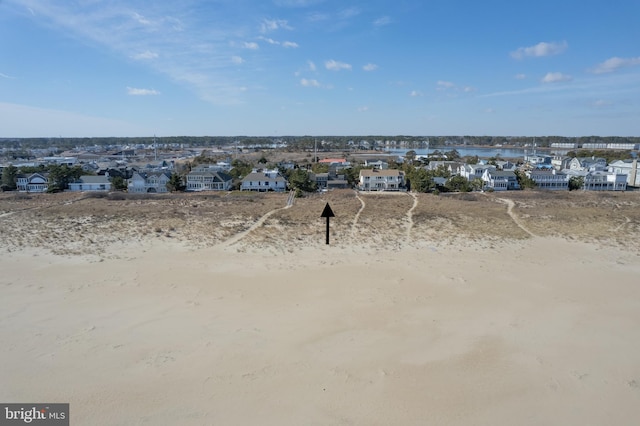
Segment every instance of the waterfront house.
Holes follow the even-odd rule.
[[[133,193],[168,193],[167,184],[171,175],[171,173],[167,171],[159,172],[145,172],[137,171],[139,172],[134,172],[132,177],[128,183],[128,192]]]
[[[358,189],[366,191],[397,191],[404,190],[405,186],[405,176],[404,171],[392,169],[383,170],[373,169],[362,169],[360,172]]]
[[[526,172],[526,175],[534,181],[539,189],[550,190],[568,190],[569,176],[564,173],[556,171],[555,169],[534,169]]]
[[[260,171],[254,170],[242,180],[240,189],[245,192],[245,190],[262,192],[271,191],[282,192],[287,190],[287,180],[280,174],[278,170],[266,170]]]
[[[75,182],[68,183],[69,191],[111,191],[111,183],[109,179],[108,175],[96,176],[88,175],[79,177]]]
[[[202,167],[193,169],[186,177],[186,191],[227,191],[231,189],[233,178],[228,174],[220,170],[213,168]]]
[[[519,185],[515,173],[512,171],[500,171],[493,169],[486,169],[482,176],[485,188],[489,189],[490,188],[496,191],[511,190],[519,189]]]
[[[40,193],[47,192],[49,183],[48,173],[43,172],[41,173],[23,174],[21,173],[16,176],[16,182],[17,190],[21,192]]]

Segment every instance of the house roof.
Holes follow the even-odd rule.
[[[108,177],[103,175],[97,176],[87,175],[83,175],[85,176],[81,176],[78,180],[78,183],[91,184],[105,184],[109,183],[109,181]]]
[[[374,169],[363,169],[361,170],[360,171],[360,175],[363,176],[404,176],[404,172],[400,170],[392,169],[386,169],[382,170]]]
[[[224,182],[233,180],[232,176],[228,174],[223,172],[207,171],[193,171],[188,174],[188,176],[210,176],[214,177],[214,180]]]
[[[263,181],[282,182],[286,182],[286,181],[282,176],[278,176],[274,178],[271,177],[263,173],[259,172],[252,172],[244,178],[243,177],[242,182],[255,181]]]

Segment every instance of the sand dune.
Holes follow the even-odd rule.
[[[72,424],[111,425],[152,424],[182,425],[423,424],[456,425],[633,424],[640,416],[640,263],[637,239],[637,198],[630,195],[580,206],[593,220],[609,217],[606,235],[598,223],[577,224],[547,197],[510,197],[512,207],[491,196],[473,195],[473,200],[401,195],[387,196],[348,192],[297,201],[286,210],[281,198],[237,201],[252,207],[231,217],[215,213],[231,208],[223,198],[158,200],[163,216],[140,203],[138,214],[123,214],[116,201],[89,200],[24,210],[5,202],[0,210],[11,215],[0,218],[3,235],[0,263],[0,357],[2,361],[0,401],[71,402]],[[332,223],[332,246],[324,245],[322,221],[317,215],[328,200],[337,214]],[[203,218],[216,222],[185,229],[184,223],[200,223]],[[59,228],[43,225],[56,219]]]

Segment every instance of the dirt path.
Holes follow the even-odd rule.
[[[411,237],[411,232],[414,225],[413,215],[413,211],[414,211],[418,204],[418,199],[416,195],[410,192],[406,193],[413,198],[413,204],[411,208],[407,211],[406,215],[408,220],[406,238],[407,242],[409,242]]]
[[[360,197],[358,191],[354,189],[355,195],[355,196],[360,202],[361,203],[361,207],[356,214],[353,221],[351,228],[351,234],[354,235],[356,231],[356,226],[358,222],[361,213],[364,209],[366,205],[364,200]]]
[[[508,206],[507,212],[517,226],[532,237],[538,237],[533,233],[524,225],[513,211],[515,204],[512,200],[508,199],[499,198],[497,199]]]
[[[294,195],[293,191],[291,191],[287,200],[286,206],[276,209],[270,211],[265,214],[261,217],[252,225],[247,229],[233,236],[220,244],[219,243],[219,247],[229,247],[241,240],[243,238],[251,232],[264,224],[264,223],[270,216],[279,211],[287,209],[293,206],[294,202]]]

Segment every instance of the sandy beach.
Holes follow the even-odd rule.
[[[225,214],[238,200],[226,205],[223,198],[156,201],[164,214],[123,215],[120,200],[79,200],[59,198],[2,201],[0,275],[0,400],[4,402],[70,402],[73,425],[427,425],[634,424],[640,417],[640,291],[639,196],[634,194],[555,199],[555,195],[517,194],[508,198],[473,194],[474,198],[397,195],[363,195],[351,191],[297,200],[293,207],[285,208],[286,195],[253,199],[241,213]],[[326,201],[334,208],[331,245],[324,245],[323,222],[318,216]],[[149,201],[128,200],[142,212]],[[583,220],[574,220],[576,208]]]

